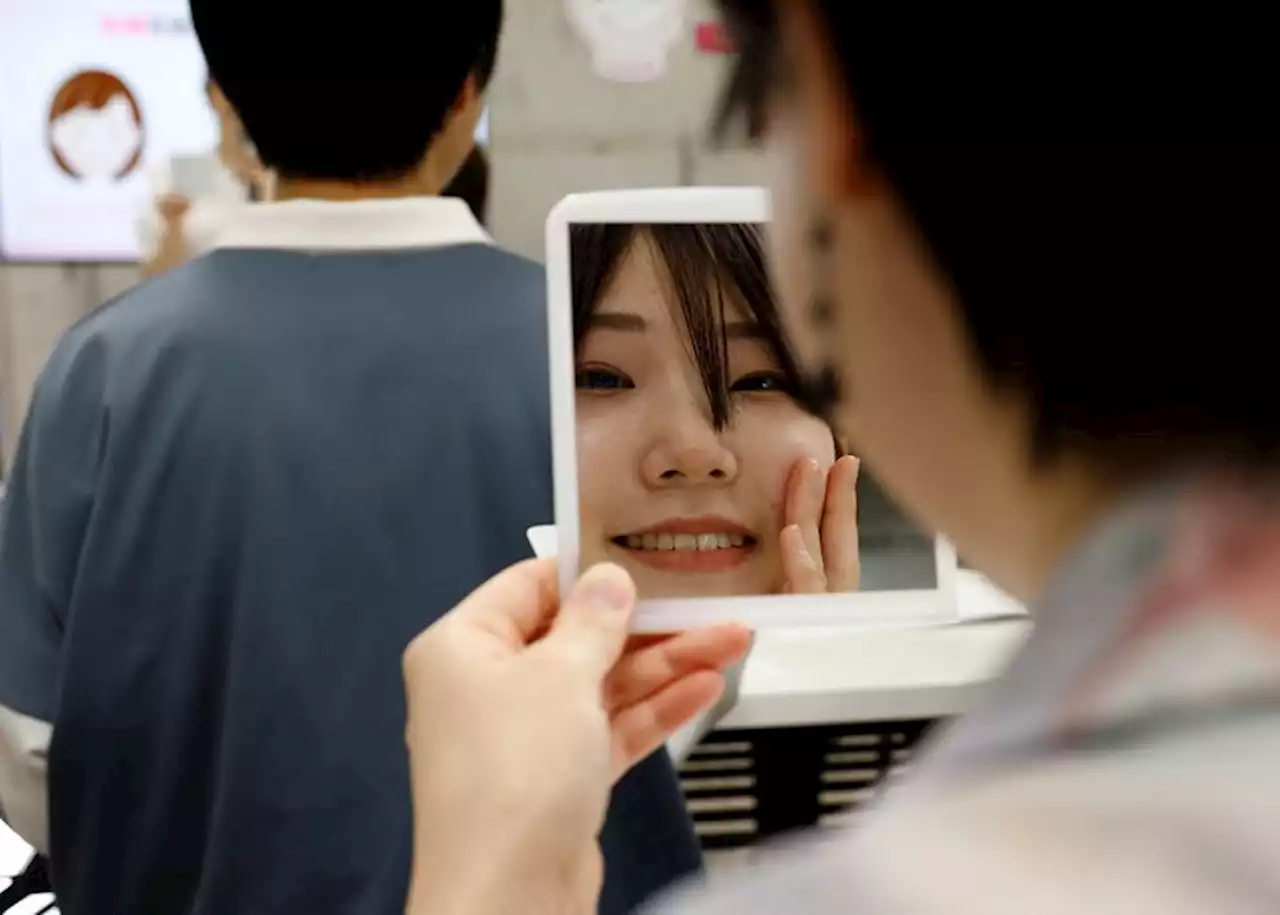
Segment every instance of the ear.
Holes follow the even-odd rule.
[[[474,73],[468,75],[451,109],[451,115],[455,115],[468,109],[472,104],[476,103],[481,93]]]
[[[206,92],[210,105],[217,110],[230,107],[228,100],[218,84],[211,79],[206,82]]]

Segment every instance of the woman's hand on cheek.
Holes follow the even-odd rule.
[[[636,594],[627,574],[615,566],[599,566],[586,573],[562,605],[557,600],[555,563],[535,560],[502,572],[413,642],[404,657],[415,828],[413,877],[408,911],[436,915],[520,912],[594,913],[603,871],[597,841],[613,782],[717,698],[723,685],[720,671],[746,654],[751,634],[740,627],[722,626],[660,638],[628,638],[627,625]]]
[[[860,465],[856,457],[846,456],[839,459],[828,472],[814,460],[801,460],[794,465],[788,478],[785,501],[785,519],[780,541],[787,593],[842,593],[859,590],[860,566],[856,486]]]

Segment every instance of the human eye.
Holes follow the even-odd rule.
[[[611,368],[599,366],[580,366],[577,370],[575,376],[575,387],[579,390],[606,392],[635,388],[634,382],[623,373]]]
[[[789,395],[793,393],[792,386],[782,374],[778,372],[767,371],[748,374],[735,381],[731,386],[730,390],[734,393],[776,393]]]

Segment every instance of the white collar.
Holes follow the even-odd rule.
[[[456,198],[432,197],[412,197],[341,202],[305,199],[237,206],[218,235],[215,248],[324,251],[432,248],[466,244],[493,244],[492,240],[476,220],[466,203]]]

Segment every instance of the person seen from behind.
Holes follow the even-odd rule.
[[[500,0],[444,5],[371,0],[354,19],[346,9],[241,0],[191,0],[192,20],[212,78],[276,184],[275,198],[230,212],[214,249],[128,291],[66,332],[39,379],[9,484],[0,538],[0,803],[17,831],[49,857],[60,908],[69,913],[282,912],[375,915],[402,911],[410,871],[411,815],[399,657],[413,636],[490,575],[529,554],[525,530],[553,518],[543,270],[494,244],[463,201],[440,196],[469,155],[497,56],[503,9]],[[637,765],[617,788],[602,839],[607,872],[599,911],[620,915],[701,864],[672,764],[659,752]],[[649,646],[649,664],[704,662],[703,649],[680,640]]]

